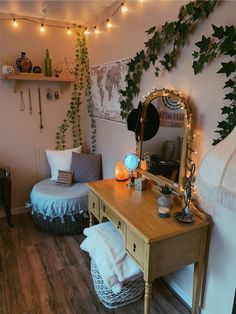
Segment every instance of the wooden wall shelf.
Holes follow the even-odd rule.
[[[13,81],[14,83],[14,93],[18,92],[17,91],[17,82],[32,81],[39,81],[52,82],[56,82],[60,83],[60,90],[62,94],[65,84],[67,84],[75,81],[75,79],[73,78],[53,77],[49,77],[41,75],[36,75],[29,73],[26,74],[6,75],[1,76],[1,79],[4,80]]]

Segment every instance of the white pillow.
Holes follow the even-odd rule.
[[[75,148],[63,150],[49,150],[47,149],[45,150],[47,158],[51,171],[51,180],[57,180],[58,178],[58,170],[70,171],[71,169],[72,156],[72,152],[79,153],[81,153],[81,146]]]

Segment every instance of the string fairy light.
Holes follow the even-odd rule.
[[[42,23],[40,28],[40,32],[44,33],[45,32],[45,28],[43,23]]]
[[[122,2],[121,5],[121,9],[122,13],[126,13],[128,10],[128,9],[124,2]]]
[[[95,34],[99,34],[100,33],[98,28],[96,27],[98,26],[94,26],[94,32]]]
[[[21,20],[34,23],[39,25],[39,29],[42,33],[46,32],[46,28],[57,28],[64,29],[68,35],[72,35],[72,29],[76,29],[75,28],[80,26],[81,27],[80,25],[72,24],[68,27],[68,22],[66,26],[65,26],[54,24],[51,22],[45,22],[43,23],[36,19],[17,15],[17,17],[11,18],[13,17],[1,18],[0,17],[0,21],[4,21],[11,20],[14,28],[18,27],[18,22]],[[109,17],[102,21],[98,23],[96,23],[96,26],[83,25],[84,33],[85,35],[89,35],[93,28],[93,33],[95,34],[99,34],[100,32],[99,27],[102,27],[103,25],[108,29],[113,27],[113,25],[111,21],[111,18],[117,14],[120,10],[122,13],[126,13],[128,10],[127,6],[126,6],[125,2],[120,2],[120,3],[116,9],[109,15]]]
[[[84,32],[85,35],[89,35],[90,33],[87,27],[85,27]]]
[[[12,23],[13,27],[16,27],[14,28],[18,27],[18,24],[15,18],[13,18],[13,22]]]
[[[107,19],[106,22],[106,26],[107,28],[111,28],[112,26],[111,20],[109,19]]]

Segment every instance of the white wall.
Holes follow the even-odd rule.
[[[0,167],[7,166],[11,167],[13,197],[12,195],[12,208],[24,207],[25,202],[29,199],[29,194],[33,185],[38,179],[38,173],[36,157],[37,147],[44,148],[48,147],[54,149],[56,142],[56,133],[65,116],[70,104],[72,84],[68,84],[65,88],[64,93],[59,95],[59,100],[55,101],[48,101],[46,98],[46,92],[47,88],[59,91],[60,87],[58,83],[48,82],[24,82],[19,85],[17,94],[13,92],[13,82],[0,80]],[[46,48],[48,48],[52,61],[52,67],[55,68],[58,62],[66,58],[71,62],[74,61],[75,45],[76,35],[67,36],[65,29],[55,28],[49,28],[44,34],[40,33],[38,25],[20,19],[18,29],[13,29],[11,21],[1,21],[0,25],[0,72],[3,64],[12,64],[15,68],[15,61],[20,55],[20,51],[25,51],[34,65],[40,65],[43,69],[43,62],[45,55]],[[41,89],[42,111],[44,128],[41,133],[39,128],[38,99],[38,87],[42,88]],[[29,115],[28,87],[31,89],[33,112],[32,116]],[[20,91],[22,89],[26,108],[24,112],[20,111]],[[67,145],[69,148],[72,142],[68,141]]]
[[[220,109],[225,104],[223,87],[225,79],[224,75],[216,74],[223,59],[217,60],[205,68],[201,74],[195,76],[191,65],[193,61],[192,53],[195,49],[194,43],[200,40],[202,35],[206,36],[212,34],[211,24],[220,25],[235,24],[236,3],[232,1],[225,1],[220,7],[216,8],[214,13],[196,29],[190,40],[189,45],[183,49],[176,68],[170,73],[161,74],[159,78],[155,78],[153,68],[144,74],[141,84],[141,94],[133,101],[136,107],[141,98],[155,87],[159,89],[165,87],[181,91],[185,97],[190,99],[196,113],[196,131],[197,137],[194,144],[199,153],[194,161],[198,164],[211,146],[212,140],[215,136],[216,122],[222,118]],[[144,31],[154,25],[161,25],[166,21],[171,21],[177,18],[178,11],[183,2],[177,1],[146,1],[142,3],[129,1],[131,11],[125,16],[117,15],[113,22],[117,25],[110,32],[106,31],[98,37],[90,36],[89,43],[90,65],[98,65],[133,56],[144,47],[144,43],[148,38]],[[213,222],[211,237],[206,286],[203,307],[206,314],[231,314],[233,299],[236,284],[236,252],[234,243],[236,238],[235,219],[235,214],[224,208],[214,208],[201,202],[201,207],[212,216]],[[111,177],[114,172],[114,162],[128,151],[134,150],[135,144],[134,134],[126,130],[124,126],[103,120],[97,120],[98,136],[98,149],[103,154],[104,164],[104,177]],[[191,295],[192,283],[192,266],[188,267],[172,275],[171,279],[177,286],[189,299]]]

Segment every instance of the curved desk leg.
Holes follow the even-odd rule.
[[[144,308],[144,314],[150,314],[151,312],[151,307],[152,291],[152,283],[148,282],[145,282],[145,291]]]

